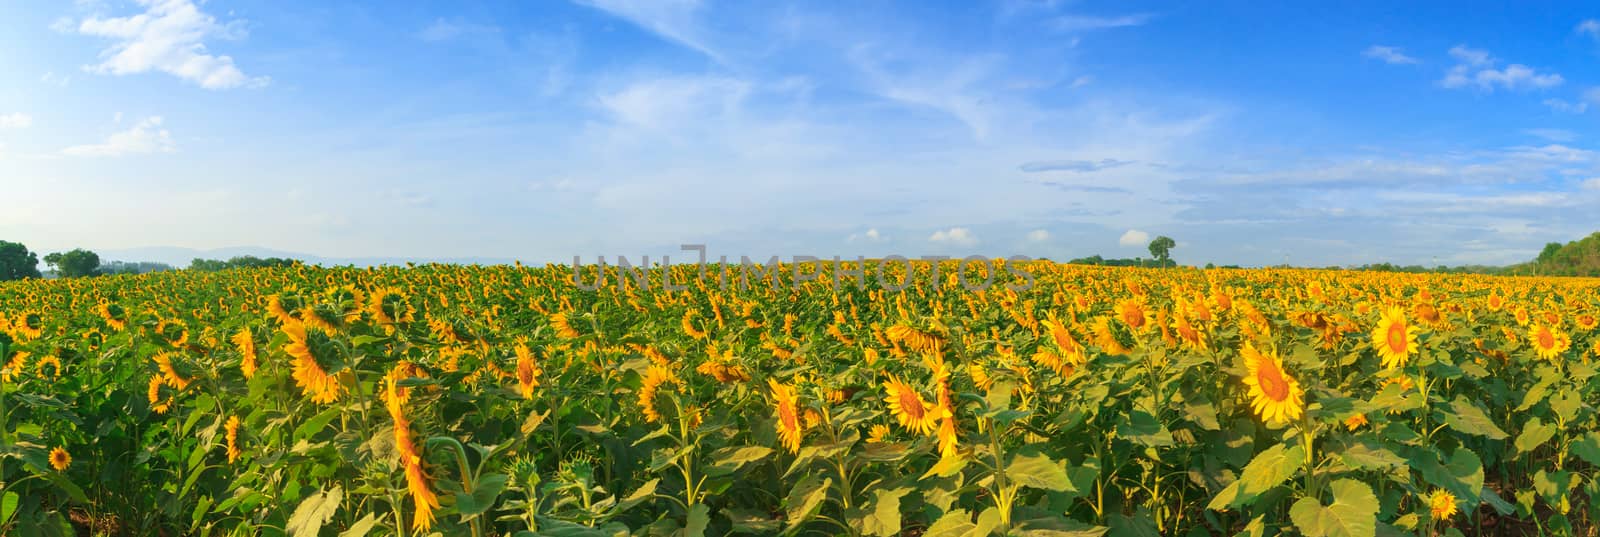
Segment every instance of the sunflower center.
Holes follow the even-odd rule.
[[[794,408],[790,405],[786,404],[781,404],[778,410],[780,419],[784,427],[788,430],[795,430],[799,429],[799,421]]]
[[[1257,374],[1258,385],[1264,394],[1272,400],[1281,402],[1288,398],[1289,390],[1289,385],[1282,372],[1276,365],[1264,360]]]
[[[1556,345],[1556,339],[1553,333],[1548,329],[1541,329],[1537,336],[1537,341],[1540,347],[1546,349],[1553,349]]]
[[[922,403],[915,393],[911,392],[910,390],[902,389],[899,395],[899,400],[902,411],[908,416],[914,420],[920,420],[924,414],[924,409]]]
[[[1402,353],[1406,352],[1408,345],[1407,336],[1407,332],[1403,324],[1397,322],[1390,325],[1387,331],[1386,338],[1389,349],[1394,353]]]

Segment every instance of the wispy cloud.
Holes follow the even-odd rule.
[[[157,153],[173,152],[176,148],[169,131],[162,127],[163,119],[159,116],[151,116],[140,121],[130,129],[112,134],[102,143],[73,146],[61,150],[62,155],[82,157],[113,157]]]
[[[1361,54],[1366,57],[1377,59],[1389,64],[1415,64],[1419,62],[1416,58],[1406,55],[1397,47],[1377,45],[1373,45],[1364,50]]]
[[[19,129],[30,127],[33,122],[33,118],[27,114],[16,112],[18,113],[0,114],[0,129],[12,128]]]
[[[1557,98],[1549,98],[1541,102],[1546,106],[1557,112],[1580,114],[1585,113],[1588,107],[1588,102],[1571,102]]]
[[[1600,20],[1594,19],[1586,19],[1579,23],[1575,28],[1575,32],[1581,35],[1589,35],[1600,40]]]
[[[885,241],[887,237],[881,233],[875,228],[871,228],[863,232],[850,234],[845,240],[850,243],[863,242],[869,242],[873,243]]]
[[[210,54],[204,41],[209,38],[234,39],[243,36],[243,27],[240,21],[220,25],[214,16],[202,12],[191,0],[136,0],[146,11],[136,15],[108,18],[90,17],[77,24],[77,33],[112,39],[113,43],[101,52],[102,63],[84,67],[92,73],[122,75],[159,71],[173,75],[207,89],[221,89],[268,84],[267,77],[249,77],[238,68],[230,56]]]
[[[1098,161],[1078,160],[1056,160],[1027,162],[1020,165],[1019,170],[1030,173],[1055,171],[1090,172],[1134,164],[1135,162],[1107,158]]]
[[[708,43],[695,16],[701,5],[700,0],[573,0],[580,4],[604,11],[669,40],[702,53],[719,62],[725,61],[723,55]]]
[[[1050,240],[1051,236],[1048,230],[1042,229],[1036,229],[1028,233],[1026,237],[1027,241],[1036,243],[1041,242],[1046,242]]]
[[[1535,136],[1556,142],[1572,142],[1578,138],[1578,134],[1570,130],[1549,128],[1532,128],[1526,129],[1522,132]]]
[[[471,23],[456,19],[449,19],[439,18],[418,33],[418,37],[425,41],[434,42],[440,42],[449,41],[465,35],[498,33],[500,29],[496,26]]]
[[[1511,90],[1526,89],[1543,89],[1560,85],[1565,81],[1561,75],[1554,73],[1541,73],[1530,67],[1520,64],[1510,64],[1501,69],[1493,68],[1499,62],[1484,50],[1470,48],[1464,45],[1458,45],[1449,50],[1449,54],[1460,62],[1451,68],[1439,83],[1445,88],[1460,88],[1472,86],[1485,91],[1492,91],[1498,87]]]
[[[1047,23],[1053,29],[1065,32],[1077,32],[1128,27],[1141,26],[1149,22],[1155,15],[1147,13],[1110,16],[1082,15],[1066,15],[1052,19]]]

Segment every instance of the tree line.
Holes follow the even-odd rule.
[[[172,266],[164,263],[146,262],[103,261],[97,253],[79,248],[64,252],[51,253],[41,258],[21,243],[0,240],[0,281],[45,277],[38,267],[41,260],[45,263],[51,273],[60,278],[74,278],[121,274],[139,274],[151,272],[177,270]],[[187,269],[199,271],[217,271],[240,268],[288,267],[298,264],[299,260],[275,257],[261,258],[245,255],[223,260],[194,258]]]

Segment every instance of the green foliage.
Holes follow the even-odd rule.
[[[76,249],[66,252],[58,252],[47,255],[42,259],[56,272],[59,277],[68,278],[89,277],[98,275],[101,262],[97,253],[83,249]]]
[[[259,258],[247,255],[233,257],[225,261],[196,258],[192,260],[188,268],[190,270],[213,272],[232,269],[290,267],[300,264],[300,260],[273,257]]]
[[[38,278],[43,277],[37,267],[39,260],[36,253],[31,252],[22,244],[0,240],[0,281],[15,280],[27,278]]]

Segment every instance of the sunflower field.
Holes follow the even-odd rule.
[[[585,291],[568,267],[452,266],[257,269],[0,283],[0,535],[923,535],[1311,535],[1595,535],[1600,507],[1600,321],[1600,280],[1297,270],[1114,269],[1038,262],[869,266],[797,283],[781,271],[754,282],[698,277],[694,266],[653,272],[648,288],[612,269],[610,284]],[[995,286],[971,292],[961,284],[973,272],[995,275]],[[877,274],[919,283],[898,291],[882,287]]]

